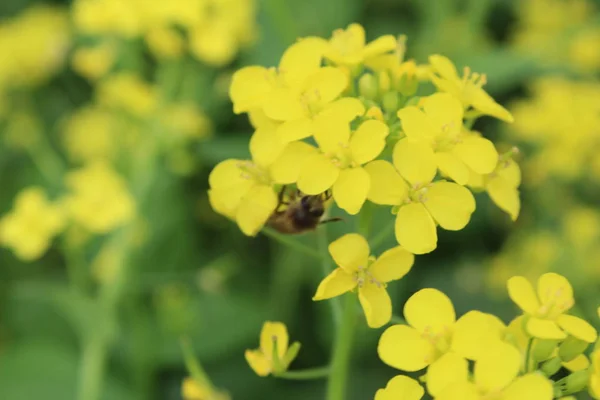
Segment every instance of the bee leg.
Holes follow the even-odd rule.
[[[323,193],[324,197],[324,201],[326,201],[332,198],[332,194],[331,190],[327,190]]]
[[[344,219],[339,217],[331,217],[333,218],[328,218],[320,221],[319,224],[323,224],[327,223],[334,222],[344,221]]]

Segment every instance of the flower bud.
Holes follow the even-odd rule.
[[[547,377],[551,377],[552,376],[558,372],[562,366],[562,361],[559,357],[555,357],[550,359],[543,363],[540,369]]]
[[[381,94],[389,92],[391,87],[391,80],[389,74],[385,71],[381,71],[378,75],[379,90]]]
[[[533,358],[537,361],[542,361],[546,360],[551,357],[553,352],[556,348],[558,344],[558,340],[542,339],[536,339],[533,346],[532,351]]]
[[[360,95],[366,98],[371,100],[376,98],[378,94],[378,85],[376,80],[373,74],[369,73],[365,73],[359,78],[358,85]]]
[[[388,92],[383,95],[383,109],[387,112],[391,113],[395,113],[398,110],[399,104],[398,94],[394,92]]]
[[[289,348],[282,361],[283,366],[285,371],[287,369],[291,363],[297,356],[302,345],[298,342],[294,342]]]
[[[573,373],[566,378],[566,387],[568,393],[573,393],[578,392],[582,390],[588,386],[589,376],[589,370],[585,370],[579,371]]]
[[[589,344],[585,342],[572,336],[570,336],[565,340],[561,344],[559,348],[559,356],[562,360],[567,362],[572,360],[576,357],[584,352],[588,345]]]

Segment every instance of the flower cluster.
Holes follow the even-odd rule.
[[[407,324],[390,326],[381,336],[378,348],[379,357],[390,366],[408,372],[427,370],[422,378],[426,385],[427,392],[435,399],[447,400],[496,398],[501,399],[531,399],[548,400],[582,391],[589,387],[592,395],[597,396],[597,364],[591,366],[584,352],[589,345],[597,340],[597,331],[585,320],[567,313],[574,304],[573,291],[568,281],[560,275],[549,273],[539,277],[536,293],[529,281],[517,275],[508,281],[508,291],[511,299],[524,311],[506,326],[495,316],[477,311],[471,311],[456,319],[454,307],[446,295],[435,289],[424,289],[414,294],[405,304],[404,313]],[[425,393],[417,382],[403,375],[392,379],[385,388],[377,392],[375,400],[398,398],[417,400]],[[469,369],[469,361],[474,363],[474,369]],[[598,353],[594,353],[591,359],[595,361]]]

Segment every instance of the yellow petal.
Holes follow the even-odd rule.
[[[358,291],[360,303],[362,307],[369,327],[374,328],[378,328],[386,324],[390,321],[392,313],[392,307],[391,300],[386,290],[383,286],[379,286],[375,284],[366,283],[361,287],[359,287]]]
[[[193,378],[185,378],[182,385],[182,396],[184,400],[202,400],[207,398],[211,396],[211,389],[205,385],[198,384]],[[246,350],[246,353],[253,352],[250,350]],[[248,360],[249,356],[246,356],[247,361]],[[250,354],[250,358],[254,357]],[[254,367],[251,368],[256,371]]]
[[[272,90],[264,101],[263,108],[266,115],[270,118],[277,121],[288,121],[298,119],[305,116],[305,110],[297,94],[286,88],[280,87]]]
[[[513,346],[501,341],[496,341],[487,350],[475,363],[474,376],[475,382],[480,389],[486,393],[499,391],[504,388],[517,377],[521,366],[521,356],[518,350]]]
[[[571,308],[574,304],[573,291],[572,287],[567,279],[561,275],[554,273],[545,273],[538,278],[537,293],[542,304],[552,304],[555,309],[559,309],[563,312]]]
[[[598,335],[594,327],[584,320],[575,316],[564,314],[559,316],[558,317],[557,322],[560,327],[569,334],[573,336],[578,339],[582,340],[588,343],[594,343],[596,340]]]
[[[370,251],[370,249],[367,241],[362,235],[351,233],[343,236],[331,243],[328,248],[329,251],[336,264],[344,270],[350,275],[354,273],[361,267],[366,268]]]
[[[433,219],[423,204],[417,203],[411,203],[401,207],[396,217],[395,228],[395,235],[398,243],[411,253],[416,254],[424,254],[433,251],[437,246],[437,235],[435,223]]]
[[[248,180],[248,187],[240,191],[236,190],[221,189],[212,189],[208,190],[209,203],[214,211],[231,219],[235,219],[238,208],[246,194],[255,184]]]
[[[303,86],[308,77],[316,72],[320,69],[323,54],[326,49],[327,42],[321,38],[311,37],[299,41],[288,48],[284,53],[280,61],[278,71],[288,86],[295,88]]]
[[[389,128],[385,123],[375,120],[367,120],[361,124],[357,130],[352,135],[350,142],[350,147],[353,161],[361,165],[374,159],[384,150],[386,143],[385,137],[386,138],[389,132]]]
[[[460,79],[457,72],[456,68],[452,62],[446,57],[438,54],[429,56],[429,62],[433,68],[442,78],[450,80],[456,80]]]
[[[245,350],[245,358],[249,365],[256,374],[262,377],[268,376],[272,369],[272,366],[270,361],[266,359],[264,355],[260,351],[256,350]]]
[[[339,207],[347,212],[351,215],[355,215],[359,212],[367,197],[370,187],[370,179],[369,174],[361,167],[341,170],[337,179],[333,186],[333,197]]]
[[[302,142],[292,142],[287,145],[277,160],[271,165],[270,170],[271,176],[274,182],[281,184],[288,184],[295,183],[298,179],[300,173],[305,164],[312,155],[318,154],[318,150],[309,144]]]
[[[439,181],[441,182],[434,182],[429,188],[425,196],[424,205],[439,225],[443,228],[449,230],[459,230],[465,227],[469,221],[472,213],[475,209],[475,201],[471,192],[467,189],[455,183]]]
[[[389,381],[384,389],[379,389],[375,395],[375,400],[420,400],[424,394],[424,390],[416,380],[403,375],[399,375],[394,377]]]
[[[427,288],[419,291],[412,295],[405,304],[404,309],[404,315],[407,323],[413,327],[419,332],[442,336],[449,333],[455,321],[455,311],[451,300],[443,293],[437,289]]]
[[[365,107],[359,99],[352,97],[344,97],[326,105],[324,109],[319,114],[319,116],[327,119],[340,120],[350,122],[359,116],[362,116],[365,112]]]
[[[249,181],[245,177],[244,179],[242,172],[239,167],[245,160],[232,159],[228,159],[221,162],[214,167],[209,176],[209,186],[212,188],[217,188],[242,186]]]
[[[408,138],[414,141],[423,141],[429,145],[437,133],[436,127],[423,111],[414,106],[409,106],[401,109],[397,112],[397,114],[401,121],[402,125],[402,129]]]
[[[476,386],[470,382],[456,382],[446,386],[440,395],[435,398],[435,400],[479,400],[482,398],[479,393]]]
[[[337,268],[321,281],[313,298],[314,301],[324,300],[336,297],[353,289],[356,287],[357,283],[355,276],[347,273],[342,268]]]
[[[370,271],[374,279],[380,282],[387,282],[400,279],[409,272],[414,262],[414,255],[410,253],[400,246],[398,246],[384,252],[370,267]]]
[[[540,374],[536,373],[531,373],[518,378],[511,384],[507,387],[502,396],[502,400],[521,400],[525,399],[530,400],[551,400],[554,398],[553,393],[553,387],[551,382],[546,378]]]
[[[467,165],[454,154],[450,152],[437,152],[435,155],[437,166],[442,174],[448,177],[460,185],[466,185],[469,181],[471,173]]]
[[[500,319],[490,314],[483,313],[479,311],[469,311],[458,319],[454,327],[454,332],[452,340],[452,348],[455,352],[468,359],[473,360],[477,360],[484,355],[489,347],[489,342],[501,340],[507,328]]]
[[[517,219],[520,211],[520,199],[518,190],[516,189],[504,179],[498,176],[496,176],[487,182],[486,189],[493,202],[504,211],[508,213],[513,221]]]
[[[273,74],[263,67],[257,66],[248,66],[237,71],[233,74],[229,94],[234,106],[234,112],[237,114],[248,111],[257,107],[261,107],[272,87]]]
[[[393,163],[402,177],[406,179],[411,185],[422,185],[430,183],[433,179],[437,171],[436,159],[433,150],[426,144],[422,142],[411,142],[408,138],[403,138],[395,146],[393,152]]]
[[[457,382],[467,382],[469,373],[467,360],[454,353],[449,352],[443,355],[437,360],[431,364],[427,370],[426,380],[428,393],[433,397],[439,396],[448,385]]]
[[[275,338],[277,342],[277,353],[280,359],[283,359],[287,351],[289,338],[286,326],[280,322],[265,321],[262,328],[260,336],[260,349],[267,359],[271,359],[274,347],[273,347]]]
[[[276,193],[271,186],[255,185],[242,200],[236,213],[236,221],[243,233],[249,236],[253,236],[257,234],[266,222],[277,206],[278,202]]]
[[[467,100],[471,103],[473,107],[483,113],[497,118],[509,123],[514,122],[514,119],[510,112],[500,105],[488,94],[480,87],[470,87],[469,90]]]
[[[256,130],[250,139],[249,144],[249,148],[253,161],[258,165],[265,167],[270,166],[282,153],[286,145],[284,142],[282,142],[272,129],[266,128],[262,128],[257,130]]]
[[[307,159],[299,175],[297,185],[300,190],[304,193],[314,195],[322,193],[333,186],[339,175],[340,169],[333,165],[330,160],[321,154],[314,154]]]
[[[286,143],[306,138],[312,135],[313,129],[312,120],[306,117],[300,117],[302,118],[291,120],[285,121],[277,127],[276,131],[278,139],[283,142]]]
[[[343,150],[348,145],[350,137],[350,127],[349,122],[342,119],[338,119],[328,118],[322,114],[319,114],[313,121],[314,133],[313,131],[314,138],[322,151],[327,154],[336,154]]]
[[[464,139],[451,150],[457,156],[470,168],[478,174],[489,174],[495,170],[498,160],[498,154],[493,144],[490,140],[474,135],[470,135]]]
[[[375,160],[364,166],[365,171],[369,174],[371,183],[369,192],[367,198],[374,203],[385,205],[395,205],[402,204],[408,195],[408,186],[391,163],[381,160]]]
[[[434,123],[441,130],[447,129],[450,132],[458,132],[462,126],[463,110],[463,106],[459,99],[448,93],[436,93],[423,99],[422,103],[425,113]]]
[[[348,80],[346,74],[341,69],[334,67],[323,67],[308,77],[307,84],[305,91],[309,96],[314,94],[315,103],[322,105],[329,103],[335,99],[344,91],[348,84]]]
[[[525,278],[521,276],[514,276],[507,281],[508,294],[512,301],[516,303],[523,311],[529,314],[535,314],[539,308],[540,304],[531,283]]]
[[[363,51],[363,57],[365,60],[385,53],[393,51],[396,49],[397,43],[396,38],[392,35],[384,35],[367,44]]]
[[[559,327],[555,321],[541,319],[533,317],[530,317],[527,321],[526,326],[526,330],[528,334],[534,337],[544,339],[565,339],[567,336]]]
[[[499,168],[497,172],[498,176],[502,178],[510,185],[515,188],[519,186],[521,182],[521,171],[518,164],[513,160],[509,160],[503,164],[503,168]]]
[[[435,355],[435,349],[431,343],[425,339],[421,337],[420,333],[413,328],[405,325],[394,325],[384,331],[380,338],[378,346],[378,353],[381,360],[385,363],[395,368],[405,371],[411,372],[420,370],[426,367],[432,362]]]
[[[563,367],[567,369],[572,372],[579,371],[586,369],[590,366],[590,362],[588,358],[584,354],[580,354],[570,361],[562,363]]]

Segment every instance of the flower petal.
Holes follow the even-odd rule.
[[[253,161],[258,165],[265,167],[270,166],[281,154],[286,146],[286,145],[275,133],[272,129],[266,128],[256,130],[250,139],[249,144],[249,148]]]
[[[418,332],[427,334],[433,336],[442,336],[450,332],[456,317],[454,308],[450,299],[442,292],[436,289],[430,288],[426,288],[417,292],[410,297],[405,304],[404,309],[404,316],[408,324],[415,328]]]
[[[595,328],[586,321],[582,319],[571,315],[563,314],[558,317],[557,322],[560,327],[569,334],[573,336],[578,339],[582,340],[588,343],[594,343],[598,336]]]
[[[389,381],[384,389],[379,389],[375,395],[375,400],[420,400],[424,394],[424,390],[420,384],[415,380],[403,375],[399,375],[394,377]]]
[[[338,178],[334,184],[332,192],[337,205],[351,215],[357,214],[366,200],[370,187],[370,179],[369,174],[361,167],[356,168],[342,169],[339,174]]]
[[[402,125],[402,129],[406,136],[413,141],[424,141],[426,144],[430,144],[437,133],[436,127],[422,110],[414,106],[409,106],[401,109],[397,112],[397,115],[401,121]]]
[[[243,233],[249,236],[255,236],[260,230],[266,222],[277,206],[278,202],[276,193],[271,186],[259,185],[255,185],[242,200],[236,213],[236,221]]]
[[[402,177],[406,179],[411,185],[421,185],[430,183],[433,179],[437,171],[437,166],[434,152],[428,145],[423,142],[413,142],[406,138],[399,140],[395,146],[393,152],[393,163]]]
[[[272,369],[272,365],[270,361],[266,359],[264,355],[258,350],[245,350],[245,358],[252,370],[258,375],[262,377],[268,376]]]
[[[486,393],[497,392],[504,388],[517,377],[521,366],[521,356],[518,350],[513,346],[501,341],[497,341],[488,347],[486,352],[475,362],[474,377],[475,381],[478,387]]]
[[[470,168],[478,174],[489,174],[495,170],[498,160],[498,153],[493,144],[490,140],[474,135],[469,135],[452,149],[453,154],[457,156]]]
[[[468,95],[466,99],[476,109],[483,113],[497,118],[509,123],[515,122],[511,113],[495,101],[489,94],[485,92],[483,88],[471,84],[468,91]]]
[[[392,35],[384,35],[374,40],[366,45],[363,51],[363,57],[365,60],[369,58],[384,54],[385,53],[393,51],[396,49],[397,43],[396,38]]]
[[[590,362],[587,356],[583,354],[580,354],[571,360],[567,362],[563,362],[562,365],[567,369],[572,372],[579,371],[586,369],[590,366]]]
[[[497,176],[487,181],[486,188],[487,192],[492,200],[499,208],[508,213],[513,221],[517,220],[520,210],[520,199],[518,190],[501,177]]]
[[[512,301],[516,303],[523,311],[529,314],[533,314],[536,313],[540,306],[539,302],[532,285],[525,277],[519,276],[514,276],[507,281],[508,294]]]
[[[326,154],[336,154],[345,149],[349,142],[350,138],[350,126],[348,121],[340,118],[329,118],[324,114],[319,114],[313,121],[314,133],[313,131],[314,138],[322,151]]]
[[[463,107],[459,99],[448,93],[436,93],[421,100],[425,113],[441,131],[458,132],[462,126],[463,112],[464,114]]]
[[[546,378],[540,374],[536,373],[531,373],[518,378],[504,390],[502,400],[520,400],[524,399],[531,400],[553,400],[553,387],[551,382]]]
[[[288,89],[281,87],[272,90],[264,101],[263,108],[266,115],[270,118],[277,121],[286,121],[298,119],[305,115],[305,111],[298,95]]]
[[[289,338],[286,326],[280,322],[276,322],[266,321],[263,325],[260,336],[260,350],[267,359],[271,359],[274,347],[273,347],[275,338],[277,341],[277,353],[280,359],[283,359],[287,351]]]
[[[480,400],[481,397],[476,386],[472,383],[467,381],[468,382],[457,382],[447,385],[439,396],[436,397],[435,400]]]
[[[435,223],[433,219],[423,204],[419,203],[410,203],[400,208],[396,217],[395,228],[395,235],[398,243],[411,253],[416,254],[424,254],[433,251],[437,246],[437,235]]]
[[[356,287],[357,283],[355,276],[346,272],[341,268],[337,268],[321,281],[313,298],[314,301],[324,300],[336,297],[353,289]]]
[[[398,369],[411,372],[420,370],[426,367],[432,362],[435,355],[435,349],[431,343],[425,339],[421,337],[420,333],[413,328],[405,325],[394,325],[384,331],[380,338],[378,346],[378,353],[381,360],[388,365]]]
[[[385,123],[375,120],[367,120],[361,124],[357,130],[352,135],[350,142],[350,148],[352,155],[353,161],[360,165],[368,162],[376,158],[383,150],[386,144],[386,138],[389,132],[389,128]]]
[[[329,252],[337,265],[343,269],[349,274],[353,274],[361,267],[366,268],[370,251],[370,250],[367,240],[361,235],[355,233],[351,233],[343,236],[331,243],[328,248]]]
[[[379,286],[375,284],[365,283],[363,287],[359,287],[358,291],[360,303],[362,307],[369,327],[374,328],[378,328],[386,324],[390,321],[392,314],[392,307],[391,300],[387,291],[383,286]]]
[[[457,382],[468,382],[468,361],[454,353],[450,352],[443,355],[429,366],[426,376],[427,388],[428,393],[433,397],[437,396],[450,384]]]
[[[235,72],[232,77],[231,85],[229,89],[229,94],[234,106],[234,113],[239,114],[250,110],[257,107],[261,107],[273,87],[273,73],[263,67],[257,66],[249,66],[241,69]]]
[[[554,273],[545,273],[538,278],[537,293],[542,305],[551,304],[556,311],[557,308],[560,312],[564,312],[570,309],[574,305],[573,290],[569,282],[564,276]]]
[[[555,321],[541,319],[533,317],[530,317],[527,321],[526,326],[526,330],[528,334],[534,337],[544,339],[565,339],[567,336],[560,328]]]
[[[408,197],[408,186],[391,163],[383,160],[377,160],[371,162],[364,166],[365,171],[369,174],[371,183],[369,192],[367,198],[374,203],[385,205],[396,205],[401,204]]]
[[[274,182],[281,184],[290,184],[296,182],[305,164],[309,160],[312,155],[318,154],[318,150],[314,147],[304,142],[292,142],[287,145],[279,157],[270,167],[271,176]]]
[[[319,116],[325,118],[350,122],[359,116],[363,115],[365,112],[365,107],[359,99],[352,97],[344,97],[326,105],[324,109],[319,114]]]
[[[321,154],[313,154],[307,159],[298,177],[297,187],[305,194],[314,195],[322,193],[333,186],[339,175],[340,171],[338,167],[334,166],[328,158]]]
[[[469,180],[471,172],[465,163],[459,159],[456,155],[450,152],[437,152],[435,155],[437,166],[442,174],[448,177],[460,185],[466,185]]]
[[[450,59],[446,57],[441,55],[436,54],[429,56],[429,62],[435,71],[443,78],[449,80],[456,80],[460,79],[457,72],[456,68]]]
[[[341,69],[334,67],[323,67],[308,77],[307,84],[304,93],[311,94],[316,94],[314,102],[323,105],[329,103],[339,96],[344,91],[348,84],[348,79],[345,73]]]
[[[398,246],[384,252],[370,267],[370,271],[374,279],[380,282],[387,282],[400,279],[409,272],[414,262],[414,255],[410,253],[400,246]]]
[[[471,192],[466,188],[455,183],[447,182],[434,182],[429,188],[426,194],[426,201],[424,201],[424,205],[435,220],[442,228],[449,230],[459,230],[465,227],[468,223],[472,214],[475,209],[475,200]]]
[[[454,326],[454,331],[452,341],[452,349],[463,357],[472,360],[477,360],[484,355],[489,347],[489,342],[501,340],[506,330],[506,326],[495,316],[477,311],[469,311],[458,319]]]
[[[290,120],[286,121],[279,125],[276,130],[277,138],[282,142],[286,143],[306,138],[312,135],[313,131],[313,125],[312,120],[306,117],[302,117],[298,119]]]
[[[315,37],[310,37],[299,41],[292,45],[284,52],[280,61],[278,71],[280,75],[289,86],[293,88],[298,88],[303,86],[308,77],[318,71],[321,67],[322,58],[327,46],[327,42],[323,39]]]

